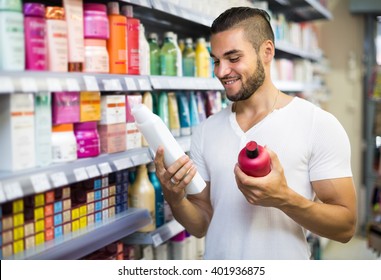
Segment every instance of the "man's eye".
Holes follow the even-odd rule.
[[[233,63],[238,62],[239,58],[240,57],[235,57],[233,58],[228,59],[231,60],[229,61]]]
[[[214,60],[213,63],[214,65],[218,65],[219,63],[219,61],[218,60]]]

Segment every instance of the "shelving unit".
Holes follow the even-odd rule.
[[[130,208],[129,210],[106,220],[90,225],[85,228],[59,237],[23,252],[12,256],[10,259],[30,259],[53,260],[69,260],[81,258],[92,252],[126,236],[133,233],[148,224],[151,219],[147,210]]]
[[[108,74],[36,72],[30,71],[16,72],[0,71],[0,94],[18,94],[43,91],[89,91],[114,92],[136,92],[168,90],[176,91],[181,90],[223,90],[221,83],[215,78],[202,78],[118,75]],[[136,233],[137,230],[150,222],[148,211],[143,209],[130,209],[111,218],[45,243],[27,251],[13,256],[14,259],[77,259],[114,241],[122,239],[127,243],[136,244],[150,244],[158,246],[183,230],[182,226],[175,221],[169,223],[148,234]],[[113,154],[103,154],[95,158],[81,159],[71,163],[57,164],[15,172],[0,171],[0,203],[6,202],[32,194],[38,193],[120,170],[143,164],[147,164],[153,160],[153,153],[146,147]],[[125,1],[121,0],[118,2],[134,4],[134,16],[139,18],[148,32],[161,32],[171,30],[184,36],[197,37],[209,37],[209,27],[213,20],[209,17],[163,0],[133,0]],[[287,13],[293,21],[314,20],[319,18],[330,19],[330,13],[320,6],[317,1],[308,0],[304,1],[282,1],[269,1],[270,9],[277,11],[292,9]],[[312,54],[301,50],[297,50],[283,43],[279,43],[276,47],[277,55],[292,58],[300,58],[315,61],[321,60],[321,54]],[[307,85],[297,82],[276,81],[277,86],[283,91],[299,92],[317,85]],[[177,139],[184,151],[188,151],[190,146],[190,136]],[[41,1],[59,3],[59,0]],[[94,0],[103,3],[106,1]]]

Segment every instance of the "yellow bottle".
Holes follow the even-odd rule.
[[[208,50],[206,46],[206,43],[205,38],[202,37],[197,39],[196,50],[195,48],[196,64],[196,77],[210,78],[210,55]]]
[[[152,231],[156,229],[155,210],[155,191],[154,187],[150,181],[148,175],[147,167],[144,164],[137,167],[137,175],[135,180],[133,184],[131,185],[129,195],[130,193],[130,203],[131,207],[136,208],[140,208],[147,209],[151,217],[151,222],[147,225],[139,230],[139,232],[148,232]]]
[[[151,92],[145,92],[143,95],[142,99],[142,103],[146,105],[152,112],[153,110],[153,98]],[[142,135],[142,146],[145,147],[149,146],[145,138]]]

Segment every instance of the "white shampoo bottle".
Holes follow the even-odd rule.
[[[183,155],[185,154],[184,152],[160,117],[156,115],[151,111],[143,104],[138,104],[132,108],[132,113],[135,119],[138,128],[148,142],[150,148],[155,152],[161,144],[164,148],[164,162],[167,167],[170,165]],[[196,174],[190,183],[186,188],[186,194],[196,194],[201,192],[205,188],[206,184],[198,172]]]

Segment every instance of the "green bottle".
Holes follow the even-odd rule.
[[[156,33],[150,33],[148,39],[149,46],[150,52],[150,75],[159,75],[161,74],[160,69],[160,48],[158,44],[158,37]]]
[[[174,43],[172,42],[171,37],[171,32],[166,32],[164,35],[164,43],[160,51],[160,63],[161,75],[168,76],[177,76],[177,49]]]
[[[194,77],[196,72],[195,69],[195,51],[193,47],[193,42],[192,38],[187,38],[185,42],[185,47],[183,53],[183,76]]]

